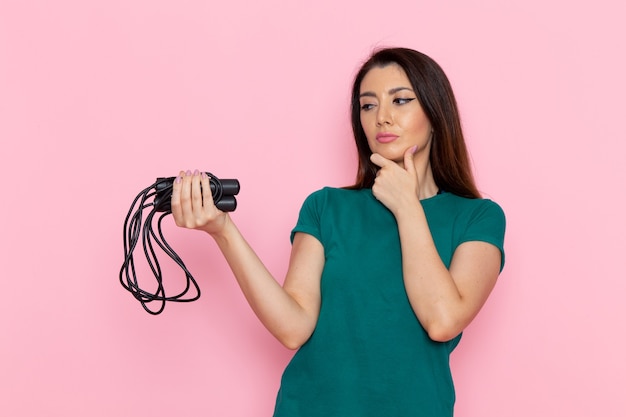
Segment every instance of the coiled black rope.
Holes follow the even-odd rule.
[[[153,315],[160,314],[164,309],[166,301],[183,302],[189,302],[197,300],[201,294],[200,288],[180,257],[170,246],[165,239],[162,232],[161,222],[167,215],[171,214],[171,198],[173,184],[175,177],[158,178],[155,183],[141,191],[134,200],[124,221],[124,259],[119,276],[122,286],[133,295],[147,312]],[[212,174],[207,171],[214,202],[217,208],[223,211],[234,211],[236,207],[236,200],[234,196],[239,193],[239,183],[237,179],[220,180]],[[167,295],[163,283],[163,274],[157,258],[156,248],[153,242],[184,271],[186,281],[184,289],[175,295]],[[140,241],[148,264],[156,280],[156,289],[152,292],[141,287],[138,280],[133,253]],[[153,227],[154,217],[158,212],[157,223],[156,233]],[[156,304],[156,308],[149,308],[151,304]],[[149,209],[144,221],[143,214]]]

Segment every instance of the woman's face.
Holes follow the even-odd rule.
[[[417,144],[418,149],[415,157],[422,155],[428,157],[430,149],[432,127],[421,106],[406,74],[398,64],[391,64],[383,67],[374,67],[365,75],[360,86],[360,120],[372,153],[378,153],[386,158],[402,164],[405,151]]]

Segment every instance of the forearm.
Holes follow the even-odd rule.
[[[462,298],[458,288],[449,271],[443,263],[439,255],[434,242],[422,207],[418,204],[399,212],[396,216],[401,243],[403,274],[405,287],[410,303],[417,317],[432,339],[442,341],[451,339],[463,330],[465,324],[462,319]]]
[[[265,327],[283,344],[289,348],[297,348],[309,338],[315,324],[311,322],[311,318],[304,309],[276,280],[267,269],[239,231],[234,223],[229,218],[221,232],[217,235],[212,235],[228,263],[243,293],[252,309]]]

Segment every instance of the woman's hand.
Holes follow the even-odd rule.
[[[211,191],[209,178],[205,173],[195,170],[193,174],[189,171],[185,172],[181,171],[174,181],[173,186],[171,204],[171,210],[177,226],[192,229],[202,230],[212,235],[219,234],[228,220],[228,215],[216,208]]]
[[[382,203],[391,211],[395,214],[402,206],[414,207],[419,201],[419,197],[420,185],[413,158],[417,147],[407,149],[404,155],[404,168],[396,162],[387,159],[376,153],[371,155],[370,160],[376,165],[380,167],[373,185],[372,190],[374,197]]]
[[[216,208],[210,188],[210,181],[207,175],[196,170],[193,174],[189,171],[180,173],[174,181],[172,193],[171,208],[176,224],[181,227],[206,231],[212,236],[223,254],[252,309],[267,329],[282,343],[288,348],[295,349],[299,347],[309,339],[316,325],[321,302],[320,283],[325,258],[323,245],[314,237],[305,233],[297,233],[294,238],[289,266],[283,288],[266,268],[240,232],[228,214]]]

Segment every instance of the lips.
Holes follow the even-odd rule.
[[[376,140],[380,143],[388,143],[393,141],[398,138],[398,135],[397,135],[390,133],[385,132],[381,132],[376,135]]]

